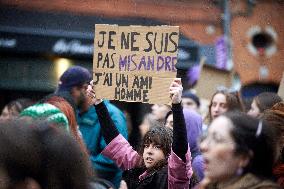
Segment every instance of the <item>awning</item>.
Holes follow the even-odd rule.
[[[6,7],[2,7],[0,10],[2,16],[0,18],[0,52],[3,53],[38,54],[62,56],[67,57],[92,60],[93,54],[93,42],[94,38],[95,24],[106,24],[129,25],[142,25],[146,26],[161,25],[165,25],[168,23],[163,23],[153,19],[137,18],[107,18],[95,16],[87,16],[50,12],[40,12],[23,10]],[[180,34],[180,49],[185,53],[183,57],[178,57],[182,69],[187,68],[199,60],[198,48],[199,48],[198,44]]]

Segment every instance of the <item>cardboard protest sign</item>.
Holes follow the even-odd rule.
[[[278,90],[278,94],[283,100],[284,98],[284,71],[282,77]]]
[[[93,77],[97,98],[104,98],[112,100],[117,100],[133,102],[140,102],[156,104],[166,104],[170,102],[169,91],[169,87],[171,83],[176,76],[176,70],[175,65],[177,62],[178,42],[179,36],[179,28],[175,26],[131,26],[103,25],[100,24],[95,26],[94,54],[93,65]]]

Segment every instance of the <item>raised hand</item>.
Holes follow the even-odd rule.
[[[170,95],[172,102],[172,104],[177,104],[181,102],[181,98],[183,89],[182,85],[181,80],[180,78],[175,78],[173,82],[171,84],[169,90]]]
[[[101,99],[97,99],[96,96],[95,90],[92,88],[94,88],[93,85],[94,87],[93,83],[93,79],[88,86],[87,90],[87,94],[91,101],[90,103],[96,105],[102,102],[102,101]]]
[[[120,184],[120,185],[119,189],[128,189],[128,188],[126,183],[123,179]]]

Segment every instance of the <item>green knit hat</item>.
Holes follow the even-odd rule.
[[[56,107],[48,103],[38,103],[40,104],[36,104],[25,109],[20,113],[20,116],[26,116],[34,118],[32,119],[42,118],[47,120],[48,122],[55,123],[60,127],[61,127],[69,133],[69,125],[67,117]]]

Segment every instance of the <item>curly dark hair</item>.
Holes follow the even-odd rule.
[[[148,169],[148,173],[151,174],[151,173],[156,171],[159,170],[167,165],[167,159],[169,156],[171,152],[171,148],[173,140],[173,132],[170,128],[162,126],[154,126],[156,127],[151,127],[150,129],[145,135],[143,139],[142,143],[140,147],[139,153],[142,157],[143,156],[144,148],[145,145],[153,143],[161,146],[161,148],[166,158],[157,162],[154,166]],[[145,170],[146,168],[144,164],[143,163],[142,168],[143,166]]]
[[[173,133],[172,129],[162,126],[151,127],[150,129],[145,135],[142,142],[140,149],[140,155],[143,155],[144,149],[144,145],[153,143],[156,144],[160,145],[165,157],[167,157],[170,155],[172,142],[173,142]]]

